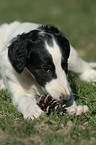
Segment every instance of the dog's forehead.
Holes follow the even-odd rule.
[[[65,38],[61,32],[61,31],[58,30],[58,28],[52,25],[41,25],[43,26],[39,27],[40,33],[39,32],[40,36],[42,34],[43,39],[46,41],[47,41],[48,45],[53,44],[54,52],[55,50],[56,52],[57,48],[60,48],[58,49],[59,51],[60,49],[59,54],[62,53],[62,56],[67,60],[70,54],[70,46],[69,41]],[[54,43],[55,42],[57,43]]]
[[[59,63],[59,65],[60,65],[62,57],[63,57],[62,54],[61,48],[60,47],[57,42],[57,41],[54,37],[53,35],[53,37],[49,34],[43,34],[43,32],[40,32],[39,36],[40,34],[40,36],[43,35],[42,38],[39,39],[42,39],[41,43],[39,45],[39,49],[36,50],[37,54],[38,54],[37,57],[39,57],[40,61],[41,59],[43,63],[44,61],[44,63],[49,61],[49,64],[51,62],[55,64],[55,65]]]
[[[49,33],[55,35],[60,35],[62,33],[58,30],[59,29],[54,26],[49,24],[50,25],[42,25],[39,27],[39,31],[40,30],[44,32]]]
[[[53,41],[53,45],[51,47],[46,41],[45,44],[46,48],[49,53],[52,57],[54,63],[56,66],[59,62],[59,66],[61,64],[61,60],[62,56],[59,45],[57,43],[55,39],[51,40]]]

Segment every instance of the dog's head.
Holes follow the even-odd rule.
[[[32,73],[36,80],[39,84],[41,86],[54,98],[58,100],[61,98],[67,100],[71,99],[70,98],[70,93],[71,91],[67,78],[68,59],[70,52],[70,45],[68,41],[57,28],[51,25],[46,25],[44,26],[40,26],[37,30],[33,30],[27,33],[23,33],[23,34],[17,36],[12,42],[8,49],[8,56],[10,61],[12,65],[19,74],[23,71],[25,67]]]

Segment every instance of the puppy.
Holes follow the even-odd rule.
[[[50,94],[54,99],[58,100],[62,99],[66,102],[68,114],[74,114],[79,115],[83,113],[88,112],[88,106],[80,106],[82,105],[77,106],[72,93],[70,86],[68,82],[67,75],[68,70],[78,74],[78,76],[81,80],[89,82],[91,81],[96,82],[96,71],[92,67],[96,67],[96,63],[88,63],[82,60],[78,55],[75,49],[71,46],[69,42],[57,28],[51,25],[42,25],[29,23],[14,22],[10,24],[5,24],[1,25],[0,30],[0,72],[3,80],[0,81],[0,85],[1,89],[5,86],[9,93],[12,99],[14,105],[18,106],[18,110],[23,114],[25,119],[28,118],[34,119],[34,117],[37,118],[43,111],[39,107],[36,102],[36,97],[42,94]],[[3,84],[4,81],[4,86]]]

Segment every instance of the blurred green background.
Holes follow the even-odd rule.
[[[96,52],[96,26],[96,0],[49,0],[0,0],[0,24],[7,22],[11,22],[15,20],[22,21],[20,22],[28,21],[36,23],[51,24],[56,25],[64,34],[70,41],[75,48],[78,49],[79,52],[81,56],[90,61],[91,60],[95,60],[96,62],[96,56],[94,52]],[[90,54],[90,58],[89,56]]]

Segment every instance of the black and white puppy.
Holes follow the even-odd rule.
[[[4,87],[8,90],[12,98],[13,104],[18,106],[18,110],[24,115],[24,118],[29,118],[33,119],[36,118],[43,112],[36,103],[36,97],[41,95],[42,93],[49,94],[55,99],[59,100],[64,99],[68,107],[67,109],[69,114],[74,114],[79,115],[88,111],[88,106],[76,106],[71,90],[70,86],[67,79],[67,71],[69,70],[75,73],[77,73],[80,79],[89,82],[91,81],[96,82],[96,71],[92,67],[96,67],[96,63],[88,63],[82,60],[78,55],[74,48],[70,44],[69,42],[57,28],[53,26],[49,25],[42,25],[30,23],[14,22],[10,24],[5,24],[1,25],[0,30],[0,72],[2,77],[3,81],[1,80],[0,81],[0,90]],[[3,86],[3,82],[4,80],[4,84]]]

